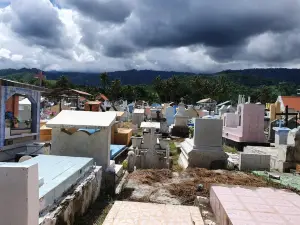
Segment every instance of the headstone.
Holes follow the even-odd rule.
[[[217,111],[219,111],[219,115],[222,116],[227,112],[227,109],[225,105],[224,105]]]
[[[127,169],[129,173],[133,172],[134,170],[135,165],[136,157],[135,153],[133,151],[129,151],[128,154],[128,169]]]
[[[258,171],[263,170],[261,171],[267,170],[265,171],[270,171],[270,169],[271,155],[263,154],[256,154],[246,153],[242,152],[244,153],[240,153],[239,164],[239,170],[244,171]]]
[[[148,105],[146,108],[145,106],[145,115],[147,118],[148,119],[152,118],[151,117],[151,109]]]
[[[182,102],[178,105],[178,109],[176,114],[175,115],[175,125],[172,129],[171,134],[172,132],[172,136],[183,137],[188,137],[189,135],[189,129],[187,125],[189,117],[186,115],[186,111],[185,106],[183,102]],[[183,100],[182,98],[181,100]]]
[[[188,119],[197,118],[199,116],[197,112],[193,106],[189,106],[187,110],[186,111],[186,115],[190,118]]]
[[[222,145],[222,133],[223,121],[220,119],[203,119],[197,118],[195,120],[194,135],[193,139],[187,139],[181,144],[181,148],[182,152],[179,159],[179,163],[185,168],[190,167],[198,167],[212,169],[218,169],[225,168],[228,156],[226,154],[223,150]]]
[[[174,124],[174,120],[175,112],[174,108],[171,106],[170,106],[166,108],[166,114],[165,114],[167,121],[167,125],[169,126],[173,124]]]
[[[167,121],[165,118],[161,120],[160,125],[160,130],[162,134],[165,134],[169,133],[169,128],[167,122]]]

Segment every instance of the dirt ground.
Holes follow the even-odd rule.
[[[128,175],[124,184],[123,189],[120,195],[113,198],[106,196],[102,194],[86,215],[75,221],[77,225],[101,225],[115,200],[121,200],[158,203],[164,204],[185,205],[195,205],[199,207],[203,218],[206,225],[216,225],[216,220],[209,204],[209,189],[212,184],[221,184],[238,185],[260,187],[265,187],[284,188],[281,185],[257,176],[247,173],[235,171],[221,170],[210,170],[199,168],[183,170],[178,164],[179,153],[175,142],[170,142],[170,150],[173,161],[172,170],[157,170],[153,169],[149,170],[138,170]]]
[[[183,172],[172,172],[168,170],[138,170],[129,175],[124,188],[124,194],[121,198],[129,200],[135,200],[151,199],[158,191],[162,192],[163,190],[178,201],[179,204],[188,205],[193,205],[196,197],[197,196],[209,197],[209,189],[212,184],[219,184],[240,185],[258,187],[264,187],[271,186],[277,188],[282,188],[282,186],[254,175],[241,172],[224,170],[209,170],[201,168],[197,168],[193,169],[188,169]],[[142,196],[141,199],[139,197],[144,189],[149,189],[150,196]],[[131,195],[127,194],[131,191]]]

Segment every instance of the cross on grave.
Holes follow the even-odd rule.
[[[280,129],[284,123],[284,121],[282,120],[280,120],[275,122],[277,123],[275,124],[279,125]]]
[[[298,113],[289,113],[288,110],[288,104],[285,108],[285,112],[281,113],[276,113],[276,115],[285,116],[285,126],[288,127],[288,116],[293,115],[291,116],[295,116],[296,125],[295,128],[296,128],[298,127],[297,122],[298,124],[297,120],[298,122]]]
[[[38,74],[36,74],[35,78],[39,79],[39,86],[42,86],[42,79],[43,81],[45,77],[42,72],[43,71],[39,71]]]

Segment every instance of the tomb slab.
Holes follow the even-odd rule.
[[[213,185],[210,190],[210,203],[214,213],[215,213],[218,223],[224,225],[232,225],[239,224],[244,225],[253,224],[258,225],[269,224],[280,225],[278,224],[287,225],[295,225],[300,223],[296,218],[300,219],[300,207],[295,204],[295,200],[300,201],[300,196],[295,193],[283,190],[278,190],[271,188],[259,188],[224,185]],[[240,207],[233,207],[232,199],[236,199],[235,205]],[[282,205],[284,201],[287,205]],[[249,196],[250,193],[253,196]],[[284,198],[284,196],[290,196]]]

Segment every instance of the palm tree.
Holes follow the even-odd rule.
[[[57,81],[55,85],[55,87],[65,89],[69,88],[71,84],[67,77],[63,75],[57,80]]]
[[[107,73],[102,73],[101,75],[100,73],[100,78],[101,88],[102,88],[104,93],[107,94],[109,87],[110,83],[109,81],[109,77]]]

